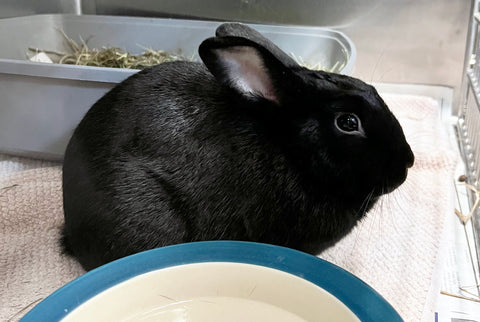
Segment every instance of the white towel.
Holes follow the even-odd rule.
[[[439,255],[445,248],[446,216],[453,213],[453,187],[452,182],[458,153],[451,146],[439,118],[439,108],[435,100],[427,97],[399,95],[386,95],[384,99],[399,119],[416,156],[415,166],[410,170],[408,180],[395,192],[385,197],[349,235],[319,256],[344,268],[365,281],[387,299],[406,321],[432,321],[434,305],[439,285],[434,279],[442,265]],[[0,320],[18,320],[36,303],[66,283],[84,273],[79,264],[73,259],[61,254],[58,240],[63,219],[61,181],[61,166],[49,162],[0,156],[0,290]]]

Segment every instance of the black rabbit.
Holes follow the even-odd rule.
[[[315,254],[332,245],[349,232],[381,195],[392,191],[405,180],[414,158],[400,125],[373,87],[351,77],[303,68],[263,36],[245,25],[232,23],[219,26],[216,37],[205,40],[198,49],[203,63],[185,62],[166,63],[143,70],[122,82],[94,104],[76,129],[66,150],[63,168],[63,191],[65,219],[62,241],[66,251],[76,257],[87,270],[121,257],[152,248],[184,242],[221,239],[254,241],[282,245]]]

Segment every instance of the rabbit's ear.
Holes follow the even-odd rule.
[[[263,47],[269,51],[279,60],[287,67],[299,67],[298,63],[291,57],[282,50],[271,41],[260,33],[254,29],[244,24],[231,22],[221,24],[216,30],[216,37],[225,37],[229,36],[240,37],[245,38]]]
[[[206,66],[219,82],[226,86],[231,88],[245,97],[252,99],[257,99],[260,97],[276,103],[280,101],[280,92],[277,87],[284,83],[290,73],[289,69],[271,53],[263,47],[247,39],[239,37],[218,37],[205,40],[199,47],[199,54]]]

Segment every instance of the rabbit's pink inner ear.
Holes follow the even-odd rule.
[[[257,50],[251,47],[243,46],[235,46],[219,50],[218,55],[224,66],[229,85],[233,87],[243,94],[248,96],[255,95],[259,95],[271,101],[278,103],[278,99],[275,92],[273,83],[271,78],[267,71],[265,66]]]

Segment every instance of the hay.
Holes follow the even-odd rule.
[[[345,63],[341,64],[338,60],[333,66],[329,68],[325,66],[320,63],[311,63],[306,61],[300,56],[295,55],[294,53],[290,53],[290,56],[301,66],[310,69],[310,70],[323,71],[335,73],[339,73],[345,67]]]
[[[27,48],[35,54],[44,53],[50,58],[53,63],[88,66],[135,69],[141,69],[166,62],[181,60],[192,60],[192,58],[184,57],[178,54],[169,53],[162,50],[156,50],[148,48],[142,48],[146,51],[138,55],[133,55],[118,47],[104,47],[101,49],[89,48],[86,41],[80,36],[81,44],[68,37],[63,30],[59,30],[70,48],[72,52],[64,52],[34,48]]]

